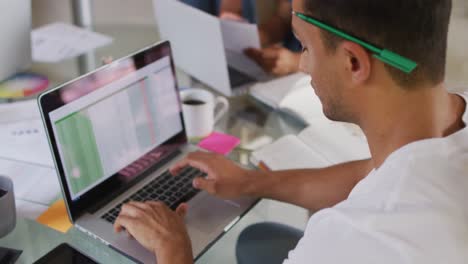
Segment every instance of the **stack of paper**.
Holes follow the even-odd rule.
[[[17,212],[18,216],[26,218],[35,219],[46,210],[51,203],[60,196],[60,190],[50,151],[36,100],[29,100],[14,103],[0,104],[0,174],[8,177],[13,180]]]
[[[8,177],[12,179],[14,187],[14,191],[16,202],[17,211],[19,216],[34,219],[44,212],[53,201],[59,197],[60,191],[60,187],[58,182],[58,178],[54,169],[49,167],[30,164],[24,162],[3,160],[0,159],[0,174]]]
[[[0,141],[1,145],[0,152],[0,158],[25,162],[32,164],[44,165],[52,168],[54,166],[50,150],[45,133],[44,127],[41,120],[25,120],[27,121],[16,122],[4,124],[0,124]]]
[[[40,119],[40,114],[37,101],[35,100],[28,100],[22,101],[12,103],[8,103],[0,104],[0,125],[6,123],[14,122],[23,121],[27,120]]]
[[[33,60],[39,62],[58,62],[62,60],[72,58],[113,42],[111,38],[107,36],[65,23],[53,23],[34,30],[32,33],[32,52]]]

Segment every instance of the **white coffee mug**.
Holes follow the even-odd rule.
[[[229,108],[229,103],[225,97],[216,97],[211,93],[202,89],[189,89],[183,91],[180,93],[185,127],[187,136],[191,140],[197,140],[205,137],[211,134],[214,129],[214,124],[220,120],[227,112]]]

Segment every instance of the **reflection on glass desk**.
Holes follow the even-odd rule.
[[[273,140],[287,134],[296,134],[305,127],[303,123],[278,113],[245,95],[240,97],[229,99],[230,107],[229,114],[223,117],[216,125],[215,130],[237,136],[241,141],[240,146],[230,154],[228,158],[249,167],[249,155],[259,138],[267,137]],[[132,261],[109,248],[100,242],[75,228],[71,228],[68,233],[63,234],[27,219],[18,219],[17,225],[14,231],[4,238],[0,239],[0,246],[24,250],[18,263],[30,263],[36,260],[61,243],[66,242],[84,252],[101,263],[132,263]],[[112,44],[75,59],[53,64],[33,64],[31,71],[49,76],[51,88],[102,66],[101,58],[108,57],[119,58],[144,47],[152,44],[158,40],[156,29],[152,27],[114,25],[110,26],[96,27],[96,31],[112,36],[115,40]],[[262,201],[240,221],[222,238],[218,241],[199,259],[197,263],[235,263],[234,252],[236,236],[245,226],[259,221],[270,220],[269,215],[271,204]],[[178,71],[179,87],[207,87],[186,75],[185,73]]]

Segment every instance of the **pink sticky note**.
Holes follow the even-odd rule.
[[[219,154],[226,155],[230,153],[237,145],[239,145],[240,141],[239,139],[233,136],[228,135],[216,132],[213,132],[212,134],[201,141],[198,145],[199,147]]]

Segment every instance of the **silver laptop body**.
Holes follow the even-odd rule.
[[[165,185],[155,184],[162,180],[169,167],[188,153],[198,149],[187,142],[182,120],[181,106],[169,42],[162,42],[116,61],[97,70],[40,95],[38,100],[41,113],[49,140],[69,217],[76,227],[139,263],[155,263],[155,256],[144,248],[135,240],[122,233],[114,233],[112,221],[116,217],[112,215],[117,206],[146,191],[140,191],[156,185],[163,189],[165,195],[178,184],[166,181]],[[189,211],[186,218],[186,222],[193,247],[193,253],[196,259],[213,243],[234,225],[258,200],[249,198],[225,201],[211,196],[204,192],[199,192],[188,198]]]
[[[233,96],[244,94],[251,85],[257,81],[263,81],[271,79],[261,68],[243,54],[239,54],[225,49],[221,24],[220,20],[216,17],[183,3],[178,0],[153,0],[154,13],[161,37],[170,41],[173,49],[175,62],[182,69],[194,77],[226,96]]]

